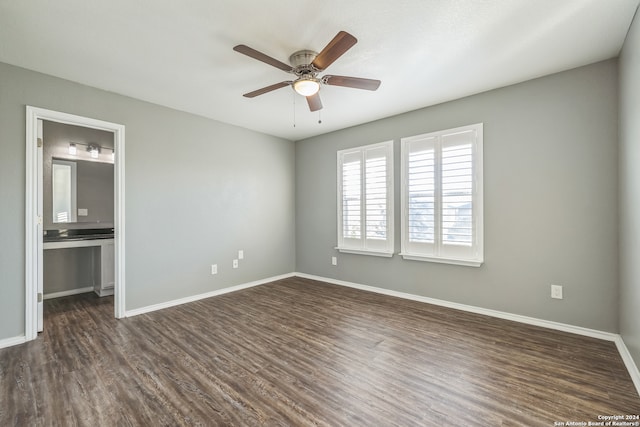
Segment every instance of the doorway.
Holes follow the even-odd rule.
[[[42,320],[43,297],[42,293],[43,273],[43,165],[42,122],[46,121],[111,132],[113,136],[114,188],[114,215],[113,219],[114,237],[114,317],[119,318],[125,317],[125,283],[124,242],[125,238],[124,203],[124,166],[125,126],[99,120],[35,107],[27,106],[26,124],[26,221],[25,322],[25,340],[32,340],[37,337],[38,327]]]

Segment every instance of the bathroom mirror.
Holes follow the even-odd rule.
[[[52,164],[52,201],[53,223],[70,223],[77,222],[77,166],[76,162],[53,159]]]
[[[112,227],[114,220],[114,163],[108,163],[85,160],[75,160],[52,158],[51,160],[49,176],[51,180],[51,215],[47,214],[53,224],[74,223],[92,224],[98,227]],[[45,201],[48,199],[45,193]]]

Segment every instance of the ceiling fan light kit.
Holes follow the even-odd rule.
[[[320,88],[320,84],[317,78],[310,77],[304,77],[300,78],[293,82],[293,89],[299,94],[306,97],[311,96],[317,93]]]
[[[303,50],[293,53],[289,59],[291,66],[245,45],[237,45],[233,49],[238,52],[295,75],[296,79],[292,81],[284,81],[244,94],[245,97],[251,98],[291,85],[295,92],[306,97],[310,110],[315,111],[322,109],[322,103],[319,96],[319,91],[322,85],[333,85],[374,91],[378,88],[381,82],[377,80],[354,77],[325,75],[320,78],[318,75],[353,46],[357,43],[357,38],[344,31],[340,31],[319,54],[310,50]]]

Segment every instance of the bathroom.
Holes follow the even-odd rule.
[[[115,270],[114,265],[114,136],[112,132],[44,120],[42,124],[42,150],[43,266],[43,299],[49,299],[90,292],[100,297],[114,295]]]

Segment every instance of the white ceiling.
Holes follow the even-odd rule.
[[[279,0],[275,1],[257,0],[0,0],[0,61],[292,140],[297,140],[389,116],[617,56],[640,0]],[[301,49],[321,50],[341,29],[351,33],[360,41],[323,73],[380,79],[383,85],[375,92],[326,85],[321,91],[324,107],[320,115],[309,112],[305,99],[286,87],[250,100],[241,94],[291,78],[290,74],[233,51],[233,45],[244,44],[286,63],[290,54]]]

